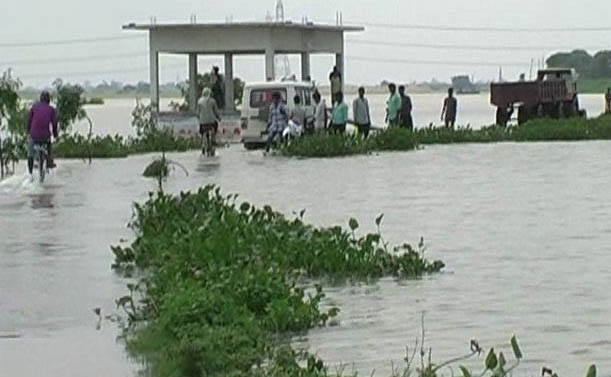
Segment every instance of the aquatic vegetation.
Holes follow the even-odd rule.
[[[452,128],[431,126],[419,129],[412,132],[406,129],[392,128],[378,133],[365,140],[346,135],[330,135],[320,134],[301,138],[290,143],[279,150],[282,155],[300,157],[332,157],[370,153],[378,151],[403,151],[415,149],[420,145],[467,143],[525,142],[550,141],[605,140],[611,140],[611,115],[602,115],[594,119],[570,118],[557,120],[553,119],[542,119],[534,120],[520,126],[503,127],[494,125],[475,130],[469,126]]]
[[[118,135],[112,136],[97,136],[89,138],[79,134],[63,134],[53,145],[53,156],[61,158],[119,158],[126,157],[129,153],[129,148],[126,139]]]
[[[187,176],[189,175],[187,170],[184,166],[177,162],[170,160],[166,159],[165,154],[163,152],[161,158],[155,160],[148,165],[145,169],[143,173],[144,177],[152,178],[156,178],[158,182],[158,188],[159,192],[163,192],[163,184],[164,180],[168,177],[171,167],[178,167],[182,169]]]
[[[365,139],[361,137],[348,135],[330,134],[323,132],[299,138],[284,145],[279,149],[279,153],[286,156],[307,157],[313,158],[347,156],[347,155],[366,154],[378,151],[403,151],[412,150],[417,147],[417,143],[412,132],[406,129],[392,128],[380,132]]]
[[[237,195],[223,196],[218,188],[208,186],[196,192],[173,196],[162,193],[152,194],[146,203],[134,206],[134,216],[131,226],[137,237],[128,247],[114,247],[115,261],[113,267],[129,276],[138,271],[141,281],[128,286],[130,293],[116,302],[124,309],[131,321],[127,334],[128,349],[146,357],[155,375],[208,376],[326,376],[326,369],[321,361],[309,355],[303,355],[307,360],[307,366],[298,363],[300,355],[281,341],[283,335],[325,325],[329,319],[337,315],[337,307],[322,312],[320,305],[325,293],[320,285],[308,283],[309,279],[373,279],[388,275],[400,278],[415,278],[444,269],[443,261],[430,262],[424,258],[423,240],[417,250],[406,244],[390,251],[380,232],[357,237],[359,223],[354,219],[349,220],[349,231],[340,227],[320,228],[304,223],[304,211],[291,220],[267,206],[258,208],[248,203],[239,203]],[[375,220],[379,230],[382,219],[381,215]]]
[[[344,135],[332,134],[322,132],[312,135],[303,137],[293,140],[288,143],[281,146],[279,150],[280,154],[288,156],[305,157],[330,157],[345,156],[357,154],[365,154],[371,152],[368,144],[361,138]]]
[[[415,137],[420,144],[440,144],[463,143],[484,143],[505,141],[508,140],[509,132],[507,128],[496,126],[485,127],[478,130],[474,130],[470,126],[453,128],[443,127],[437,127],[429,126],[429,127],[418,129],[414,132]]]

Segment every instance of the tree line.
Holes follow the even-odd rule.
[[[582,78],[597,79],[611,78],[611,51],[608,50],[600,51],[593,55],[590,55],[586,50],[573,50],[575,51],[557,53],[549,57],[546,61],[548,67],[553,68],[574,68]]]

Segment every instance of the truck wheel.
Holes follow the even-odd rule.
[[[557,107],[556,112],[558,120],[563,118],[568,117],[568,116],[565,111],[565,108],[563,103],[558,103],[556,107]]]
[[[563,115],[566,117],[573,117],[577,114],[577,110],[574,101],[568,101],[563,103]]]
[[[496,124],[499,126],[506,127],[508,120],[508,116],[507,112],[504,108],[500,107],[497,107],[496,118]]]
[[[520,106],[518,109],[518,124],[521,125],[525,123],[529,120],[529,114],[528,109],[524,106]]]

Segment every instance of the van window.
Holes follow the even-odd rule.
[[[304,94],[305,98],[304,103],[306,106],[311,106],[312,102],[311,90],[309,89],[304,89]]]
[[[296,87],[295,90],[296,95],[300,97],[301,103],[302,105],[309,106],[311,105],[311,93],[310,89],[301,87]]]
[[[274,88],[267,89],[253,89],[250,94],[250,108],[261,108],[270,106],[272,102],[272,96],[274,92],[280,92],[283,102],[286,103],[287,99],[287,93],[286,89]]]

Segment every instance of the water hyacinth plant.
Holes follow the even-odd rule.
[[[520,126],[503,127],[494,125],[478,129],[474,129],[469,126],[452,128],[430,126],[418,129],[412,132],[406,129],[393,128],[382,131],[372,135],[367,139],[345,135],[332,135],[320,134],[304,137],[289,143],[280,149],[280,154],[287,156],[302,157],[334,157],[369,153],[381,151],[406,151],[416,149],[420,145],[467,143],[525,142],[554,141],[603,140],[611,140],[611,115],[601,115],[600,117],[589,119],[577,118],[557,119],[540,119],[534,120]]]
[[[307,365],[299,364],[299,355],[277,337],[287,333],[303,331],[323,325],[338,313],[337,307],[322,312],[320,305],[325,293],[320,285],[306,282],[310,279],[365,279],[393,276],[400,278],[414,278],[439,271],[445,266],[441,261],[431,262],[425,260],[423,244],[417,251],[407,244],[390,252],[380,233],[357,236],[358,222],[353,218],[349,223],[349,231],[339,227],[321,228],[306,224],[302,213],[291,220],[267,206],[259,209],[248,203],[238,203],[236,195],[223,196],[218,188],[209,186],[196,192],[173,196],[161,193],[153,194],[145,204],[135,206],[132,228],[137,237],[129,247],[113,247],[115,258],[114,268],[127,275],[137,273],[141,280],[129,286],[130,293],[116,302],[128,315],[131,324],[127,333],[129,350],[146,357],[156,376],[281,376],[324,376],[327,370],[320,361],[309,355]],[[381,215],[375,222],[381,226]]]

